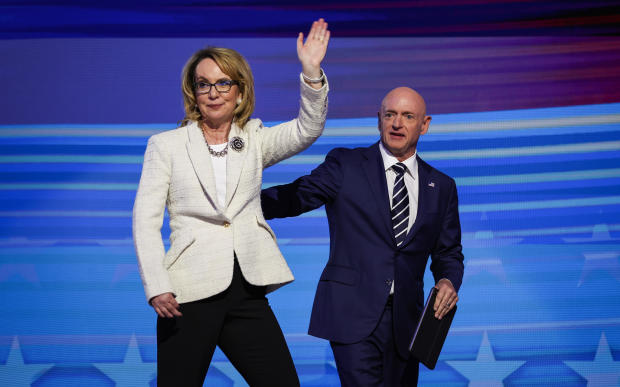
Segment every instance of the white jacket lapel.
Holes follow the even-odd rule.
[[[226,180],[227,184],[226,191],[226,206],[228,207],[237,188],[246,158],[247,158],[249,146],[248,141],[248,131],[254,122],[251,121],[246,124],[246,129],[242,130],[233,122],[229,136],[229,139],[227,165],[227,176]],[[236,150],[232,143],[235,137],[241,138],[243,145],[240,149]]]
[[[214,173],[210,157],[206,147],[206,145],[202,131],[194,121],[187,127],[188,139],[186,146],[193,168],[208,198],[218,212],[222,212],[217,200],[217,194]]]

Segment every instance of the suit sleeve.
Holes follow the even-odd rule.
[[[148,143],[144,158],[142,172],[133,210],[133,236],[140,272],[144,287],[147,300],[164,293],[173,291],[168,274],[164,266],[165,249],[163,243],[161,231],[170,182],[171,167],[169,157],[152,136]]]
[[[260,133],[262,143],[261,148],[264,169],[294,155],[309,147],[321,134],[324,128],[326,119],[328,102],[327,95],[329,90],[329,86],[326,78],[325,83],[321,89],[315,90],[304,82],[300,74],[300,107],[298,115],[296,119],[271,127],[263,127]]]
[[[303,176],[291,183],[272,187],[262,190],[261,197],[263,212],[266,219],[290,217],[315,209],[334,200],[340,189],[343,179],[343,174],[340,157],[340,149],[334,149],[328,153],[324,162],[317,167],[308,175]]]
[[[456,186],[454,180],[450,179],[450,184],[446,210],[443,217],[440,231],[431,255],[432,262],[430,268],[436,282],[443,278],[449,279],[457,292],[461,286],[464,269],[461,239],[461,231],[458,208],[458,198]]]

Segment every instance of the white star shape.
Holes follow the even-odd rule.
[[[472,361],[447,361],[445,362],[455,369],[469,380],[469,387],[479,386],[482,387],[503,386],[503,380],[517,369],[523,365],[526,361],[497,361],[494,356],[488,337],[487,333],[485,330],[476,360]]]
[[[598,347],[593,361],[564,361],[564,363],[588,380],[588,387],[607,386],[616,386],[620,385],[620,361],[614,361],[604,331],[599,341]]]
[[[5,364],[0,364],[0,385],[16,387],[30,387],[32,383],[36,381],[42,374],[53,366],[53,364],[25,364],[23,360],[21,349],[19,345],[16,335],[13,339],[10,351],[7,360]]]
[[[97,363],[92,364],[99,369],[109,377],[115,381],[117,387],[123,387],[148,386],[151,380],[156,377],[156,363],[143,362],[139,350],[135,334],[131,337],[124,360],[120,363]]]

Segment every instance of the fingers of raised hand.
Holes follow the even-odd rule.
[[[329,32],[327,29],[328,24],[323,20],[325,19],[321,18],[313,23],[308,36],[308,40],[317,40],[321,42],[329,38]]]
[[[316,55],[320,54],[324,55],[330,36],[330,32],[327,28],[327,24],[321,18],[319,22],[314,22],[312,27],[307,37],[305,42],[302,47],[309,53],[307,54]]]
[[[327,28],[327,24],[322,18],[313,23],[305,42],[303,40],[303,34],[300,33],[297,40],[297,51],[298,57],[302,65],[302,70],[309,78],[316,78],[320,76],[320,65],[326,54],[328,42],[330,37],[330,32]]]

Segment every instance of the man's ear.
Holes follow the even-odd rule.
[[[422,130],[420,134],[423,135],[427,133],[429,128],[432,117],[430,116],[424,116],[424,121],[422,126]]]

